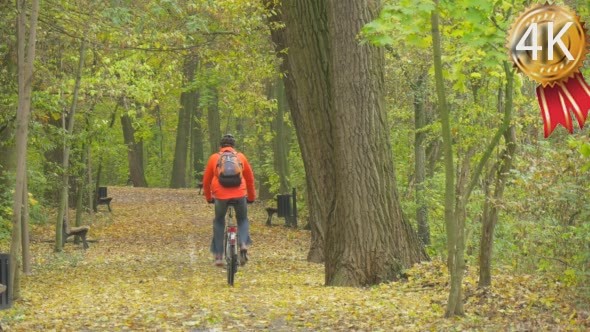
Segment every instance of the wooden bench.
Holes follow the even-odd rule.
[[[79,236],[82,240],[84,249],[88,249],[89,247],[86,237],[87,234],[89,230],[89,226],[85,226],[75,227],[70,228],[68,223],[66,219],[64,217],[63,221],[62,234],[62,246],[65,245],[67,238],[71,236]]]
[[[100,187],[98,188],[97,197],[97,203],[96,201],[97,206],[100,205],[107,205],[109,212],[111,212],[110,202],[112,201],[112,198],[107,196],[107,187]]]

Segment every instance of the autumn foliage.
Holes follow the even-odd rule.
[[[223,331],[276,330],[385,330],[584,330],[590,328],[589,310],[577,304],[565,286],[541,276],[513,274],[508,268],[496,270],[493,288],[477,290],[477,270],[469,265],[465,279],[466,317],[444,320],[443,315],[448,293],[448,274],[446,265],[438,258],[406,271],[407,279],[368,288],[324,287],[323,265],[309,263],[305,260],[310,239],[307,231],[284,228],[275,221],[273,227],[265,226],[264,206],[255,203],[250,210],[251,228],[254,244],[250,251],[250,262],[237,273],[235,287],[227,287],[224,270],[213,266],[209,250],[213,210],[194,190],[123,188],[108,188],[113,200],[113,213],[101,209],[90,226],[90,248],[84,252],[82,246],[67,242],[62,253],[52,253],[53,224],[32,229],[33,273],[22,280],[22,297],[9,309],[0,312],[2,329],[10,331],[108,331],[131,330],[193,331],[214,329]]]

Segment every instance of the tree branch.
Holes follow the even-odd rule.
[[[465,193],[465,202],[467,202],[472,192],[478,181],[484,167],[505,131],[509,128],[512,114],[512,102],[510,98],[506,98],[505,110],[502,124],[498,129],[496,133],[488,145],[474,172],[466,192]],[[507,96],[513,94],[514,71],[508,62],[504,60],[504,69],[506,76],[507,84],[505,92]]]

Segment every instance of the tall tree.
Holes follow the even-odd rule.
[[[428,220],[428,208],[426,203],[425,190],[426,170],[426,149],[425,144],[426,134],[423,130],[427,123],[425,107],[424,107],[426,95],[425,83],[427,76],[427,71],[421,71],[415,81],[411,83],[413,92],[415,135],[414,149],[415,161],[415,199],[417,207],[416,210],[416,219],[418,227],[418,235],[424,246],[430,244],[430,232]]]
[[[121,117],[121,123],[123,130],[124,139],[127,150],[130,177],[134,187],[147,187],[148,185],[145,175],[143,163],[143,149],[142,142],[137,142],[135,135],[135,130],[131,118],[126,111]],[[124,96],[124,104],[126,105],[125,109],[128,110],[127,101]]]
[[[327,12],[330,47],[331,80],[330,84],[333,107],[330,118],[332,128],[335,183],[334,191],[335,208],[329,219],[326,235],[326,283],[330,285],[367,285],[397,278],[403,269],[425,258],[416,234],[402,213],[396,188],[392,151],[389,138],[389,128],[384,100],[384,50],[368,44],[360,45],[357,36],[362,27],[379,15],[380,1],[327,0]]]
[[[219,142],[222,136],[221,129],[221,122],[219,109],[218,90],[216,86],[209,86],[206,88],[209,96],[207,99],[207,115],[209,135],[210,148],[210,152],[213,153],[217,152],[219,149]]]
[[[285,116],[288,115],[288,105],[286,99],[284,83],[282,80],[276,80],[272,86],[273,93],[273,97],[277,102],[277,109],[275,117],[272,124],[274,134],[273,141],[273,154],[275,170],[279,178],[279,192],[284,193],[288,192],[290,187],[289,180],[289,168],[288,159],[290,136],[289,128],[285,120]]]
[[[498,221],[498,216],[499,210],[497,202],[501,201],[503,197],[507,179],[513,162],[513,158],[516,152],[516,143],[515,130],[514,126],[510,126],[504,133],[505,148],[500,154],[499,159],[493,167],[488,178],[484,185],[484,191],[486,195],[482,218],[482,229],[480,243],[479,266],[479,276],[478,287],[486,287],[491,285],[491,274],[492,254],[494,234],[495,227]],[[506,80],[504,110],[504,122],[508,125],[511,120],[513,109],[514,72],[506,62],[505,67]],[[493,193],[489,187],[492,180],[494,183]]]
[[[205,166],[204,161],[204,138],[202,124],[202,116],[203,114],[202,109],[197,101],[192,113],[191,122],[191,144],[192,166],[193,176],[190,178],[197,182],[201,180]],[[198,92],[197,97],[198,99]]]
[[[181,107],[179,111],[174,158],[170,187],[175,188],[182,188],[187,186],[186,176],[189,142],[191,132],[191,120],[198,105],[198,92],[195,88],[193,83],[198,62],[196,55],[190,54],[185,57],[183,76],[184,86],[181,95]]]
[[[408,266],[426,257],[419,244],[416,234],[401,212],[395,187],[394,171],[383,98],[383,51],[368,45],[359,45],[357,36],[362,26],[377,14],[380,2],[330,1],[283,1],[281,12],[286,25],[284,33],[279,30],[273,32],[273,39],[279,50],[285,45],[290,50],[283,63],[285,69],[287,94],[306,169],[310,210],[314,212],[312,225],[321,235],[320,246],[324,254],[326,270],[326,284],[355,286],[372,284],[396,278],[404,266]]]
[[[73,133],[79,93],[82,78],[82,74],[84,67],[86,47],[87,40],[83,39],[80,44],[79,55],[79,61],[70,108],[67,114],[67,130],[65,134],[69,136],[64,140],[63,165],[62,183],[60,189],[60,202],[58,207],[58,211],[56,223],[55,251],[58,252],[62,250],[63,222],[64,218],[68,220],[68,209],[69,183],[70,173],[69,160],[71,148],[71,143],[70,138]]]
[[[23,207],[23,197],[25,196],[27,143],[28,139],[28,127],[30,118],[33,72],[35,55],[37,22],[39,11],[39,0],[32,0],[27,32],[27,1],[23,0],[16,0],[17,20],[16,26],[17,40],[18,94],[17,124],[16,135],[16,181],[13,204],[12,234],[10,252],[11,259],[10,274],[10,279],[7,292],[15,299],[20,298],[20,289],[15,287],[18,276],[18,266],[19,259],[18,255],[21,244],[21,227]]]
[[[301,1],[287,0],[281,1],[267,0],[266,5],[274,15],[270,17],[271,34],[278,56],[282,59],[281,70],[284,74],[284,79],[287,97],[302,157],[306,175],[307,199],[311,232],[311,242],[307,260],[320,263],[324,261],[324,243],[326,224],[334,205],[333,187],[334,183],[334,174],[330,171],[334,166],[330,152],[333,146],[330,126],[331,94],[329,82],[331,69],[329,65],[330,47],[328,40],[327,18],[325,1]]]

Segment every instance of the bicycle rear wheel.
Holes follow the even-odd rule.
[[[238,258],[236,253],[235,252],[235,245],[231,245],[231,248],[229,252],[230,256],[230,257],[227,261],[227,275],[228,285],[233,286],[234,284],[235,275],[237,271],[238,263]]]

